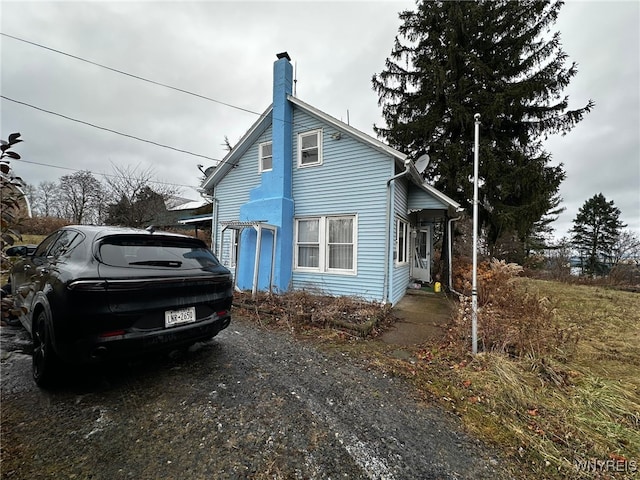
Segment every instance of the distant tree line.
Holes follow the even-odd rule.
[[[25,193],[30,203],[33,216],[58,218],[74,224],[102,224],[141,227],[147,226],[155,220],[161,217],[166,210],[166,200],[177,194],[177,189],[169,185],[157,185],[153,180],[153,173],[151,169],[142,170],[128,167],[114,167],[114,173],[106,177],[105,181],[99,181],[90,171],[79,171],[72,174],[62,176],[57,182],[51,181],[40,182],[37,186],[29,185],[25,186]]]

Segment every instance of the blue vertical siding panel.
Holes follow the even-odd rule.
[[[296,217],[351,214],[357,214],[357,275],[326,273],[300,272],[293,270],[292,288],[324,292],[328,294],[356,296],[369,300],[381,300],[385,297],[383,292],[385,263],[387,181],[393,174],[393,162],[392,158],[351,137],[343,132],[340,139],[334,139],[332,135],[339,132],[330,126],[322,124],[317,120],[296,108],[294,112],[293,165],[293,194]],[[297,133],[323,128],[323,165],[297,168]]]

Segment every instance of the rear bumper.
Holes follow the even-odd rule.
[[[93,337],[89,339],[81,339],[70,345],[58,345],[58,353],[64,360],[85,363],[124,359],[138,357],[154,352],[169,351],[173,349],[180,348],[198,341],[208,340],[230,325],[231,317],[229,313],[221,317],[214,315],[206,319],[190,324],[161,329],[145,331],[128,331],[121,335],[106,337]]]

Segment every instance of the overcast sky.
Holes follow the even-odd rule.
[[[21,132],[24,140],[16,149],[29,163],[14,161],[14,170],[34,187],[43,181],[54,181],[81,168],[98,174],[113,173],[113,167],[145,170],[152,166],[157,180],[180,185],[182,196],[195,199],[201,175],[196,165],[210,166],[225,155],[224,136],[234,145],[258,116],[271,103],[272,65],[278,52],[288,51],[297,69],[297,97],[373,136],[372,124],[381,124],[381,108],[371,87],[371,76],[383,69],[399,27],[398,11],[414,8],[415,2],[397,0],[393,2],[149,2],[53,2],[1,1],[2,33],[238,107],[234,108],[139,80],[30,44],[0,35],[1,95],[81,121],[210,158],[197,157],[128,138],[1,99],[0,135],[4,140],[11,132]],[[610,2],[568,1],[563,8],[555,28],[561,32],[563,48],[580,69],[567,91],[572,109],[583,106],[592,98],[597,107],[568,135],[550,138],[546,144],[555,164],[563,162],[568,176],[560,189],[566,211],[555,224],[557,237],[566,235],[580,206],[595,194],[602,193],[622,211],[621,219],[640,234],[640,1]]]

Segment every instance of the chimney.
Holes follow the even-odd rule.
[[[278,60],[274,63],[273,78],[273,99],[272,122],[272,145],[273,177],[270,181],[276,180],[281,188],[280,195],[285,198],[291,198],[292,154],[292,126],[293,120],[292,107],[286,96],[292,95],[293,70],[288,53],[283,52],[276,55]]]

